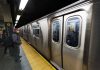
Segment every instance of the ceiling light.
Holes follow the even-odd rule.
[[[15,23],[17,24],[18,22],[16,19]]]
[[[17,15],[16,20],[17,22],[20,18],[20,15]]]
[[[17,25],[16,23],[15,26]]]
[[[23,10],[25,7],[28,1],[29,0],[21,0],[19,7],[19,10]]]

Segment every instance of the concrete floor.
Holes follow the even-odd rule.
[[[21,47],[20,48],[20,55],[22,56],[21,61],[20,63],[15,62],[13,58],[9,55],[9,54],[8,52],[5,56],[3,53],[4,51],[4,47],[0,46],[0,70],[32,70],[26,57]]]

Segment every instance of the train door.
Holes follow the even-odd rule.
[[[35,47],[39,50],[40,50],[40,45],[39,47],[40,43],[40,25],[36,22],[34,23],[33,23],[32,27],[33,31],[32,29],[33,33],[33,43]]]
[[[63,39],[63,68],[66,70],[82,70],[83,58],[84,46],[85,36],[86,28],[87,14],[85,11],[79,11],[65,15],[64,16],[64,32],[63,36],[64,34]]]
[[[62,64],[61,57],[62,59],[61,54],[61,49],[62,35],[62,23],[63,17],[62,16],[60,17],[54,18],[51,23],[52,23],[51,26],[51,31],[52,29],[51,34],[52,39],[51,37],[52,40],[51,41],[51,61],[54,65],[58,66],[59,64],[60,68]]]

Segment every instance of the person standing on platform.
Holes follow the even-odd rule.
[[[2,37],[3,41],[4,49],[4,54],[7,54],[7,50],[11,47],[12,47],[12,38],[9,36],[8,35],[6,32],[7,31],[3,31],[3,39]],[[9,51],[10,51],[10,50],[9,49]]]
[[[14,50],[14,55],[15,53],[14,58],[16,62],[20,62],[21,61],[20,58],[21,58],[20,53],[20,48],[21,42],[19,34],[19,30],[18,29],[14,29],[13,32],[12,37]]]

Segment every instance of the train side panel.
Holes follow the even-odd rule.
[[[41,45],[40,46],[42,47],[42,51],[41,49],[43,55],[48,59],[50,59],[50,47],[48,45],[48,27],[47,18],[44,18],[38,21],[38,22],[40,26],[41,34],[40,38],[41,36]]]

